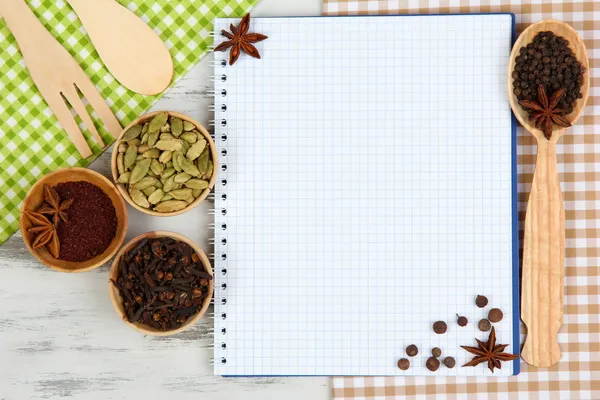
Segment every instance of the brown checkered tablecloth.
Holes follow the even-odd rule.
[[[535,369],[522,362],[522,373],[516,377],[496,378],[365,377],[332,378],[333,399],[340,400],[411,398],[410,399],[568,399],[600,400],[600,139],[600,1],[535,1],[507,0],[486,1],[480,0],[324,0],[324,15],[461,13],[510,12],[515,13],[518,33],[530,24],[546,18],[552,18],[569,22],[584,39],[590,59],[591,89],[589,99],[583,114],[574,127],[570,128],[559,143],[557,150],[566,214],[566,279],[564,324],[559,333],[559,341],[563,354],[560,362],[550,369]],[[519,209],[521,223],[523,221],[535,163],[536,151],[535,140],[519,127],[518,135]]]

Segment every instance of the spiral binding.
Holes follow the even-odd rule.
[[[215,89],[212,93],[214,98],[214,104],[211,108],[215,118],[210,123],[214,130],[214,137],[220,158],[219,177],[215,185],[219,185],[213,197],[215,206],[211,213],[215,215],[215,223],[210,226],[214,234],[210,242],[214,244],[215,251],[212,255],[215,264],[220,266],[220,270],[215,270],[215,274],[220,274],[219,279],[221,283],[215,291],[214,299],[215,305],[215,346],[214,363],[227,364],[226,347],[227,326],[223,322],[227,320],[227,284],[226,280],[227,274],[227,224],[224,219],[227,214],[227,195],[226,191],[227,185],[227,145],[228,137],[226,116],[228,111],[227,98],[227,89],[223,86],[227,85],[227,61],[224,57],[222,60],[216,59],[212,63],[215,73],[212,79]]]

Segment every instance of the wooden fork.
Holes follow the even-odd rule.
[[[111,135],[116,138],[122,129],[121,125],[87,76],[78,64],[68,52],[43,26],[37,19],[24,0],[0,0],[0,14],[3,18],[16,39],[30,74],[39,90],[82,157],[87,158],[93,154],[64,100],[66,99],[91,132],[94,139],[101,146],[106,147],[79,97],[78,88],[97,113]]]

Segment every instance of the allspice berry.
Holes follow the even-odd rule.
[[[406,348],[406,354],[411,357],[413,357],[417,355],[418,353],[418,348],[416,345],[412,344]]]
[[[429,357],[426,363],[426,368],[433,372],[438,370],[439,366],[440,366],[440,362],[437,358],[433,357]]]
[[[475,302],[476,304],[479,308],[483,308],[488,304],[488,300],[487,297],[480,295],[478,295]]]
[[[399,369],[403,370],[404,371],[409,369],[410,365],[410,361],[406,358],[402,358],[398,360],[397,364]]]
[[[490,310],[488,314],[488,318],[491,322],[495,323],[500,322],[503,318],[503,313],[500,309],[496,308],[494,308]]]
[[[446,357],[443,362],[446,367],[450,369],[454,368],[456,363],[455,359],[452,357]]]
[[[442,352],[440,348],[436,347],[435,346],[432,350],[432,355],[437,358],[441,356]]]
[[[490,330],[491,329],[491,325],[490,321],[486,319],[483,319],[479,321],[478,326],[479,330],[483,332],[486,332]]]
[[[457,317],[457,324],[462,327],[466,326],[468,323],[468,319],[464,316],[460,316],[457,314],[456,313]]]
[[[433,325],[433,329],[436,334],[444,334],[447,330],[447,324],[443,321],[435,321]]]

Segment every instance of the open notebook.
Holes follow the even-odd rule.
[[[257,60],[243,54],[234,66],[227,65],[228,53],[215,53],[216,140],[222,166],[216,188],[215,274],[215,373],[222,375],[492,375],[484,364],[474,368],[460,368],[473,357],[458,346],[476,346],[474,338],[487,339],[488,333],[478,332],[477,323],[492,306],[504,310],[504,320],[496,325],[498,342],[511,344],[506,350],[518,354],[518,245],[517,240],[515,127],[507,96],[507,66],[515,24],[511,14],[487,15],[262,18],[252,19],[250,30],[270,37],[257,45],[263,59]],[[457,367],[432,373],[424,367],[433,346],[442,348],[443,356],[456,357]],[[406,372],[395,366],[407,345],[415,343],[421,351]],[[495,375],[518,374],[518,361],[505,363]],[[436,319],[448,322],[448,333],[439,336],[431,330]],[[491,303],[484,311],[473,304],[477,294],[486,294]],[[216,33],[240,20],[216,19]],[[469,325],[461,329],[456,323],[456,313],[469,317]],[[225,39],[217,34],[216,45]]]

